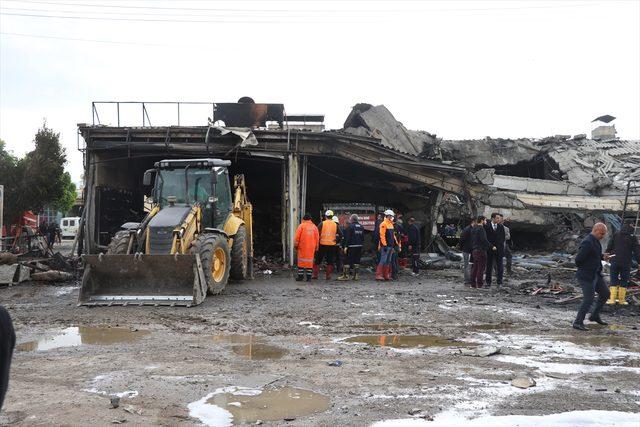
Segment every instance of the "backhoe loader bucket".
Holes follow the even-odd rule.
[[[85,269],[79,299],[79,305],[153,305],[192,306],[200,304],[205,299],[207,287],[199,255],[195,254],[185,255],[180,254],[152,255],[139,254],[131,255],[100,255],[84,255]]]

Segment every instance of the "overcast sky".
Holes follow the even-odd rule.
[[[200,101],[235,102],[240,96],[251,96],[258,102],[283,102],[288,113],[325,113],[328,128],[340,128],[352,105],[361,102],[386,105],[408,128],[426,130],[448,139],[495,137],[541,137],[557,134],[590,133],[592,119],[603,114],[614,114],[620,138],[640,140],[640,1],[331,1],[252,1],[54,0],[46,1],[0,0],[0,136],[18,156],[32,149],[32,138],[46,117],[48,125],[61,133],[74,181],[82,174],[82,159],[76,148],[77,122],[92,122],[91,100]],[[206,125],[207,111],[182,111],[182,123]],[[158,108],[149,112],[153,125],[168,124],[169,112]],[[141,125],[140,110],[123,110],[123,123]],[[112,109],[98,110],[103,123],[116,124]]]

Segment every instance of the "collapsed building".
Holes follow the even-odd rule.
[[[614,125],[600,125],[594,131],[591,140],[584,134],[574,136],[562,135],[538,139],[514,139],[486,138],[478,140],[445,140],[427,132],[406,130],[384,106],[356,105],[345,125],[345,131],[356,134],[378,136],[383,146],[430,160],[465,168],[470,199],[464,200],[453,194],[446,195],[437,209],[440,213],[439,222],[457,221],[478,214],[488,216],[495,210],[510,218],[514,238],[521,248],[558,249],[573,252],[581,236],[596,221],[603,220],[618,229],[620,216],[637,217],[639,195],[635,185],[640,179],[640,141],[623,141],[616,138]],[[616,118],[606,115],[593,121],[609,123]]]
[[[93,104],[94,123],[77,125],[83,143],[85,182],[82,240],[85,253],[97,253],[105,250],[115,232],[127,221],[140,221],[145,213],[145,196],[151,195],[151,188],[143,184],[143,173],[161,159],[214,157],[231,160],[230,174],[244,174],[254,211],[255,253],[279,253],[285,262],[293,263],[293,234],[305,211],[318,218],[325,204],[388,206],[415,217],[422,226],[424,246],[429,245],[440,223],[498,210],[511,218],[514,229],[524,242],[570,249],[570,244],[594,218],[623,212],[626,183],[640,177],[640,141],[588,140],[585,135],[552,137],[543,139],[487,139],[468,141],[444,140],[431,133],[406,129],[383,105],[356,104],[340,130],[324,130],[324,115],[286,114],[283,104],[259,104],[246,97],[236,103],[209,103],[211,115],[198,126],[180,125],[180,106],[187,103],[177,103],[177,122],[163,126],[151,125],[146,105],[142,102],[142,126],[121,126],[119,115],[115,126],[100,124],[97,102]],[[116,107],[119,114],[121,103],[113,102]],[[628,210],[638,209],[630,204]]]

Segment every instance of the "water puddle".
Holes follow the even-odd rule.
[[[468,347],[474,344],[466,343],[432,335],[361,335],[344,339],[345,342],[362,343],[378,346],[397,348],[435,347]]]
[[[114,328],[106,326],[79,326],[64,329],[59,334],[46,336],[38,340],[26,342],[17,345],[18,351],[44,351],[58,348],[69,347],[73,347],[83,345],[111,345],[111,344],[132,342],[137,340],[150,333],[149,331],[141,330],[132,330],[128,328]]]
[[[377,323],[375,324],[363,324],[353,325],[352,327],[356,329],[362,329],[378,331],[397,329],[417,328],[424,327],[421,325],[412,324],[392,323]]]
[[[327,410],[330,402],[327,396],[300,388],[286,387],[262,390],[239,387],[228,387],[219,389],[200,400],[189,404],[190,415],[197,418],[206,425],[224,426],[244,424],[255,424],[258,420],[267,421],[276,421],[289,420]]]
[[[233,344],[231,348],[234,354],[241,356],[250,360],[257,360],[280,359],[287,353],[287,350],[276,346],[265,344],[263,338],[252,335],[242,335],[233,334],[229,335],[217,335],[213,337],[213,341],[218,343],[223,342]]]
[[[511,323],[498,323],[494,324],[480,324],[468,325],[463,328],[473,331],[480,331],[503,330],[512,330],[516,327]]]
[[[633,347],[630,341],[625,337],[614,334],[610,335],[590,335],[582,334],[584,335],[572,334],[572,335],[553,337],[559,340],[570,342],[577,345],[583,345],[595,347],[609,347],[629,349]],[[603,332],[607,330],[606,327],[601,329]]]

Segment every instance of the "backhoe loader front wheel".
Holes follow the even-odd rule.
[[[233,243],[231,251],[231,271],[230,275],[233,280],[243,280],[247,279],[248,273],[248,244],[245,226],[240,226],[238,229],[236,234],[233,239]]]
[[[130,238],[131,238],[129,230],[121,230],[116,233],[109,244],[107,250],[107,254],[127,254],[127,250],[129,245]]]
[[[195,244],[192,249],[192,253],[199,254],[204,272],[209,294],[218,294],[225,288],[230,274],[230,262],[231,258],[227,240],[225,236],[217,234],[200,234],[197,238]]]

